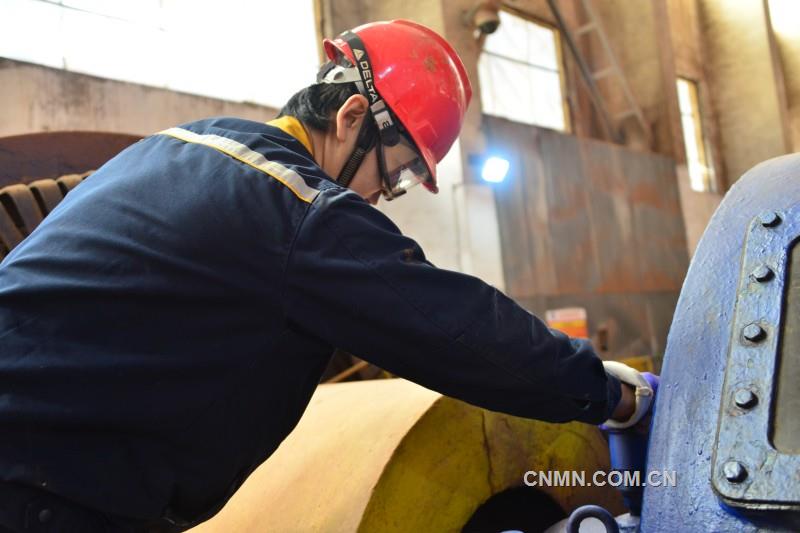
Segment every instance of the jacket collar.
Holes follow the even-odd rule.
[[[312,144],[308,133],[302,123],[296,118],[292,116],[284,116],[267,122],[268,125],[278,128],[287,134],[298,140],[307,150],[312,157],[314,156]]]

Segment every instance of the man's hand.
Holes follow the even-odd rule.
[[[620,430],[643,425],[648,426],[649,418],[658,384],[658,377],[650,373],[640,373],[634,369],[622,363],[614,361],[603,361],[605,371],[621,381],[621,398],[610,419],[604,424],[605,428]]]
[[[623,422],[631,418],[634,413],[636,404],[635,389],[626,383],[621,382],[621,398],[614,411],[611,418],[616,421]]]

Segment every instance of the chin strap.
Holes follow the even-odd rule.
[[[353,152],[337,178],[336,182],[343,187],[347,188],[352,180],[353,177],[360,166],[366,153],[362,148],[358,147]]]
[[[356,147],[343,167],[337,178],[337,183],[343,187],[347,188],[362,163],[365,156],[376,144],[377,139],[375,135],[369,135],[369,124],[368,120],[372,117],[366,117],[360,128],[356,143]]]

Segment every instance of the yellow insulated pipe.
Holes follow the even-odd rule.
[[[460,531],[480,505],[495,494],[523,484],[523,474],[529,470],[586,471],[588,481],[595,470],[608,470],[607,443],[595,427],[577,423],[558,425],[513,417],[480,409],[400,379],[320,385],[297,427],[265,463],[259,467],[217,515],[191,531],[196,532],[384,532]],[[624,511],[616,491],[607,487],[541,487],[565,512],[587,503],[601,504],[616,514]]]

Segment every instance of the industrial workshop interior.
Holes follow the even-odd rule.
[[[800,222],[800,0],[0,0],[0,532],[534,533],[800,531]]]

